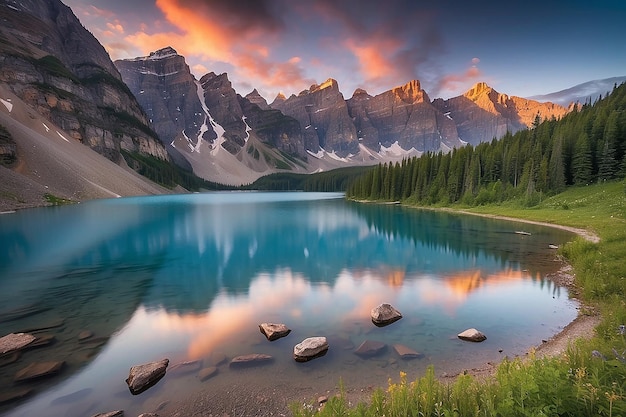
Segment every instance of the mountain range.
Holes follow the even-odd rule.
[[[189,161],[198,175],[208,179],[230,183],[240,183],[276,169],[310,172],[331,169],[339,166],[371,164],[393,161],[427,152],[447,151],[468,143],[472,145],[529,127],[536,118],[559,118],[568,112],[568,108],[552,103],[545,103],[499,93],[485,83],[478,83],[462,96],[452,98],[431,100],[417,79],[372,97],[363,89],[356,90],[350,99],[345,99],[336,80],[331,78],[289,97],[279,94],[270,104],[254,90],[244,97],[235,92],[226,74],[209,73],[196,80],[182,56],[169,46],[143,57],[114,61],[124,81],[135,95],[161,138]],[[216,155],[225,151],[227,164],[216,162]],[[233,166],[233,157],[241,163]],[[232,173],[234,167],[239,175]]]
[[[98,40],[83,27],[70,8],[57,0],[2,0],[0,6],[0,86],[0,153],[1,195],[7,207],[20,206],[19,201],[30,200],[30,205],[44,203],[43,196],[49,194],[75,200],[109,196],[169,192],[134,171],[146,173],[146,161],[159,161],[167,166],[176,165],[206,179],[226,184],[245,184],[271,172],[313,173],[345,166],[394,162],[426,152],[447,151],[468,143],[473,145],[531,126],[536,118],[562,117],[570,107],[502,94],[481,82],[459,97],[432,100],[417,79],[374,96],[359,88],[346,100],[333,78],[288,97],[279,94],[270,104],[254,90],[243,97],[234,90],[227,74],[208,73],[196,80],[182,56],[169,46],[142,57],[113,62]],[[84,145],[89,157],[102,162],[85,163],[85,153],[73,145]],[[24,196],[26,190],[36,190],[37,202]]]

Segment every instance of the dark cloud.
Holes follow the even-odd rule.
[[[323,0],[313,3],[311,9],[323,20],[334,26],[340,34],[339,38],[344,40],[359,60],[359,71],[364,75],[366,84],[377,87],[392,84],[402,84],[414,78],[431,78],[437,66],[436,62],[445,49],[440,31],[437,26],[437,11],[414,1],[370,1],[348,0],[339,2],[331,0]]]
[[[211,20],[213,24],[218,24],[233,32],[234,36],[238,32],[260,31],[265,32],[276,32],[284,29],[284,24],[280,5],[281,1],[263,0],[176,0],[177,6],[190,10],[196,10]]]

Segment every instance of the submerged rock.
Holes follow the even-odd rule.
[[[165,375],[167,367],[169,364],[169,359],[163,359],[163,360],[135,366],[131,367],[129,372],[129,376],[126,381],[132,394],[135,395],[139,394],[143,392],[154,385]]]
[[[420,353],[406,346],[399,344],[394,344],[393,347],[397,354],[403,359],[409,359],[418,358],[422,356]]]
[[[285,324],[269,323],[261,323],[259,326],[260,331],[264,334],[269,341],[273,341],[280,338],[288,335],[291,331]]]
[[[0,392],[0,405],[16,401],[29,395],[34,391],[30,388],[21,389],[12,391],[6,391]]]
[[[88,330],[83,330],[85,331],[81,331],[78,336],[78,340],[81,341],[81,342],[91,338],[92,336],[93,338],[93,332],[92,332]]]
[[[214,376],[218,373],[218,368],[214,366],[209,366],[211,367],[204,368],[199,371],[197,377],[203,382],[209,379]]]
[[[31,343],[36,340],[36,337],[30,334],[26,333],[11,333],[7,335],[0,338],[0,354],[4,354],[7,353],[24,348]]]
[[[53,405],[64,404],[68,404],[79,401],[84,399],[93,392],[93,388],[85,388],[72,393],[56,398],[49,404]]]
[[[34,341],[26,346],[25,349],[29,349],[34,348],[46,346],[53,344],[56,340],[55,336],[50,334],[44,334],[46,335],[41,335],[37,337]]]
[[[8,354],[0,355],[0,367],[14,363],[18,361],[21,355],[21,351],[14,351]]]
[[[311,337],[304,340],[300,343],[294,346],[293,355],[295,360],[299,362],[305,362],[316,358],[324,355],[327,353],[329,346],[326,337],[323,337]]]
[[[53,361],[49,362],[40,362],[32,363],[26,367],[16,373],[14,379],[15,382],[21,382],[53,375],[58,373],[64,365],[65,361]]]
[[[365,340],[354,352],[355,354],[364,358],[376,356],[382,353],[386,350],[387,345],[382,342],[369,340]]]
[[[199,371],[202,367],[202,360],[195,360],[193,361],[187,361],[183,362],[173,365],[170,369],[170,375],[174,374],[175,375],[182,375],[190,373]]]
[[[474,342],[481,342],[485,340],[487,338],[483,333],[479,331],[474,328],[470,328],[458,334],[458,338],[462,340]]]
[[[250,354],[238,356],[232,359],[229,366],[235,368],[240,367],[244,367],[257,365],[266,364],[274,360],[273,359],[272,355],[254,353]]]
[[[384,303],[376,307],[371,310],[371,317],[372,321],[375,325],[380,327],[388,325],[402,318],[402,314],[390,304]]]

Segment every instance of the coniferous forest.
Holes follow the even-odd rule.
[[[430,205],[458,203],[476,205],[499,202],[518,197],[528,206],[533,206],[547,196],[556,194],[573,185],[579,186],[626,177],[626,83],[615,87],[611,93],[593,103],[575,106],[574,110],[561,119],[540,120],[538,115],[531,128],[512,134],[508,133],[501,139],[455,149],[449,153],[429,153],[394,164],[381,164],[353,182],[346,192],[347,198],[369,200],[405,201],[422,205]]]

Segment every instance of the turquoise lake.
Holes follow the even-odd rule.
[[[130,417],[215,387],[244,385],[290,387],[307,397],[334,390],[340,379],[347,387],[384,386],[404,370],[412,380],[433,364],[437,373],[456,373],[509,357],[521,356],[555,334],[576,317],[577,305],[566,292],[545,277],[562,267],[550,245],[561,245],[574,235],[553,228],[390,205],[376,205],[347,202],[340,193],[279,193],[241,192],[142,197],[92,201],[70,206],[35,209],[0,215],[0,335],[27,330],[55,337],[50,345],[26,350],[15,363],[0,363],[0,393],[32,389],[24,398],[0,406],[0,414],[8,416],[86,416],[122,408]],[[125,382],[131,366],[165,358],[171,360],[166,376],[143,394],[132,396]],[[299,364],[292,359],[293,346],[310,336],[326,336],[330,346],[326,356]],[[13,383],[14,374],[32,362],[66,361],[60,374],[27,383]],[[386,327],[373,326],[369,311],[382,302],[393,304],[404,318]],[[251,353],[265,353],[275,358],[270,363],[240,370],[228,367],[230,358]],[[286,337],[269,343],[257,328],[261,322],[285,323],[293,331]],[[363,359],[353,352],[365,340],[383,341],[389,347],[380,355]],[[472,326],[488,336],[483,343],[462,342],[455,335]],[[401,360],[391,345],[400,343],[421,353],[421,358]],[[216,365],[218,374],[203,382],[198,379],[198,369]],[[79,341],[82,331],[93,335]]]

